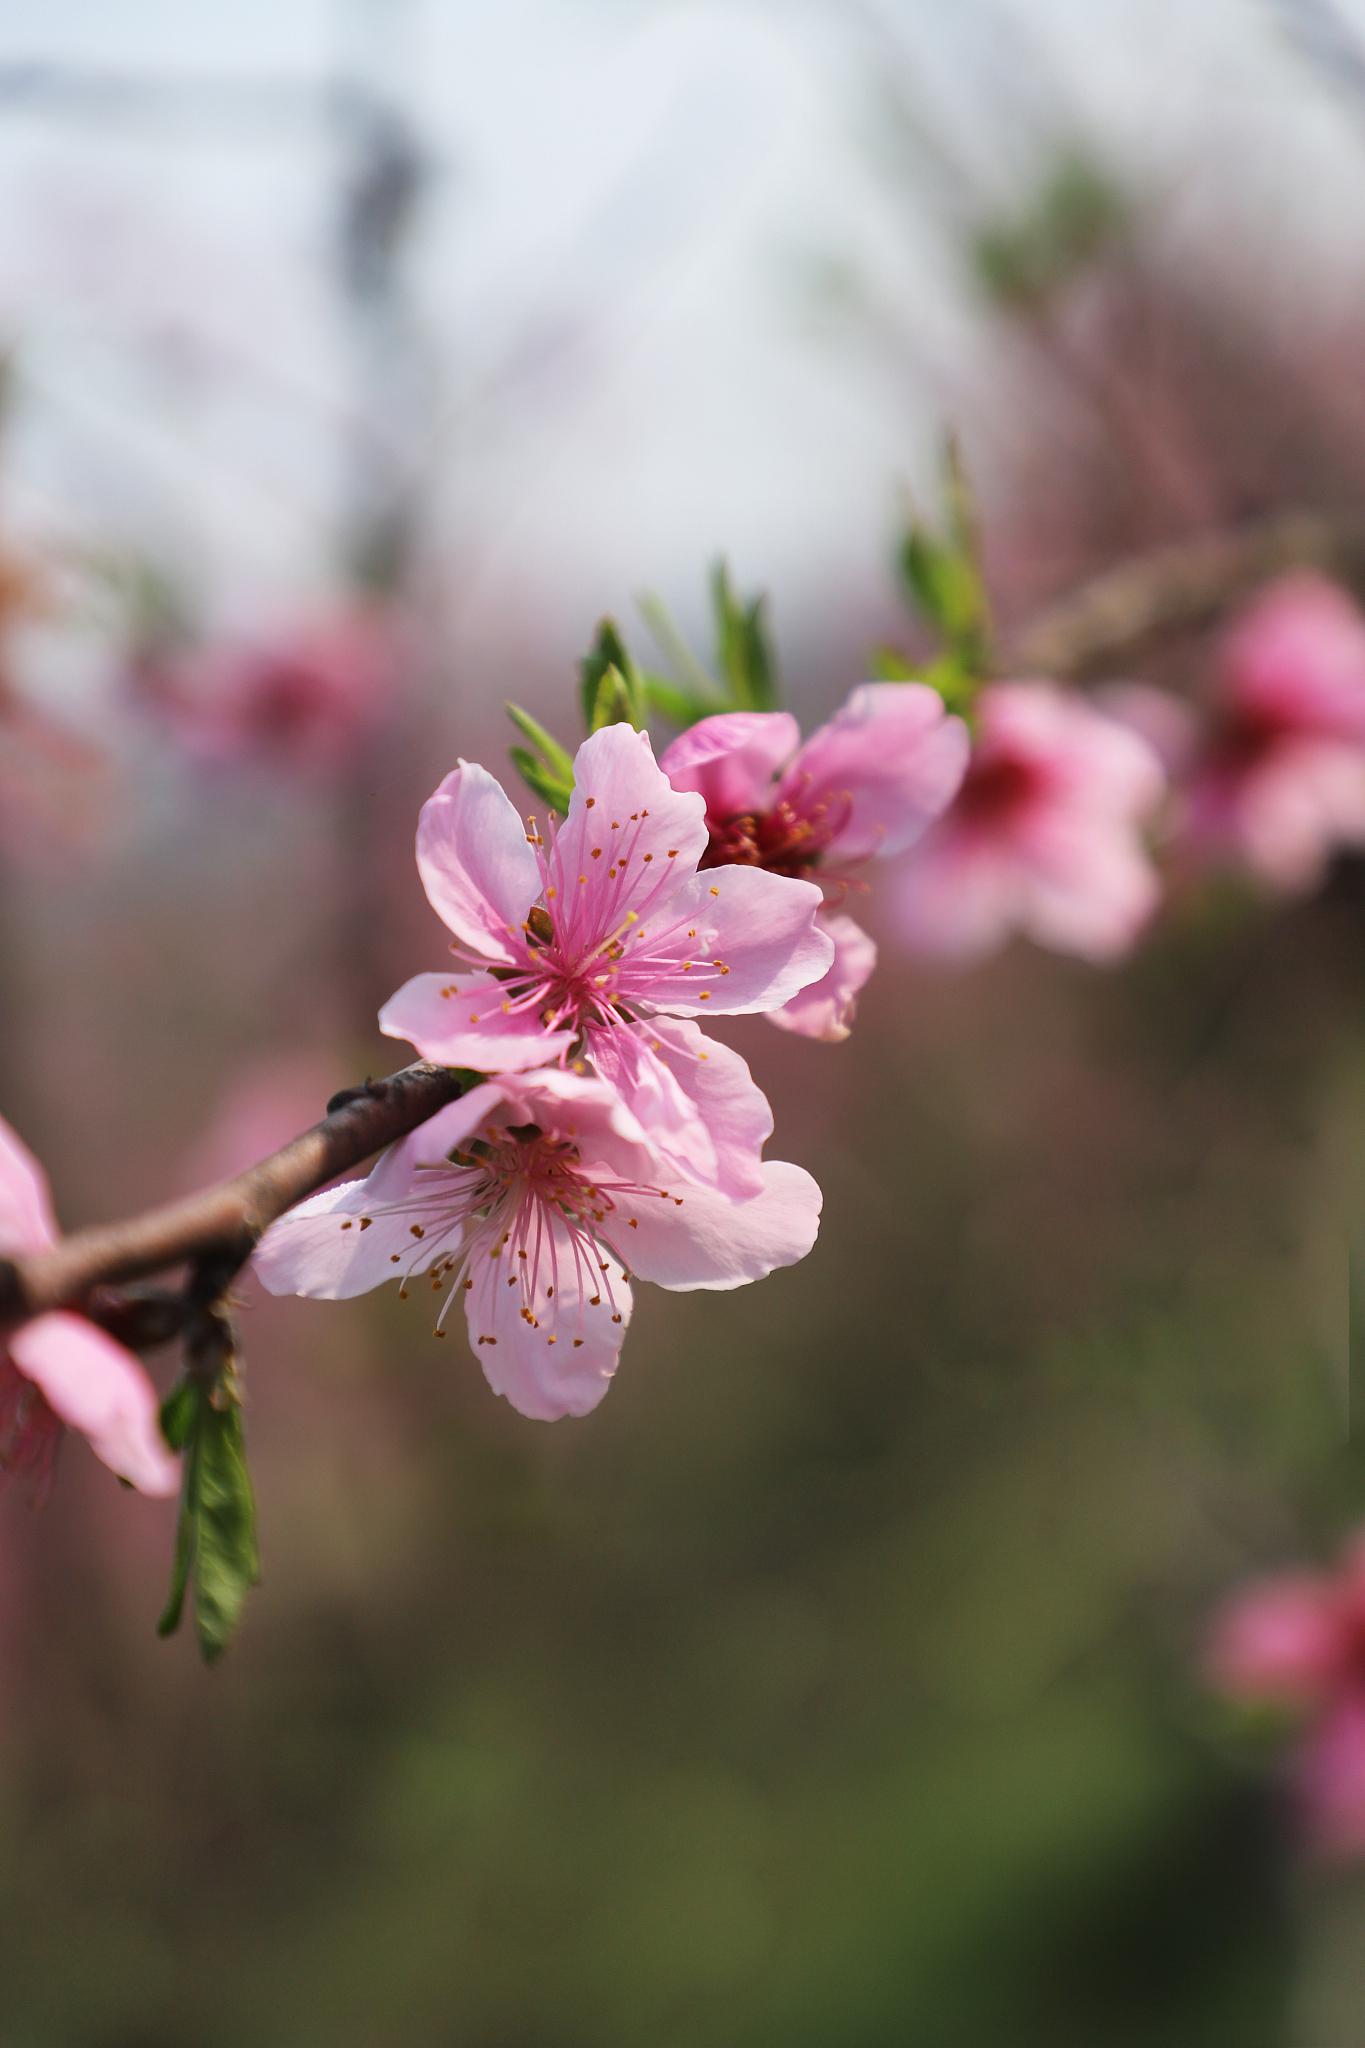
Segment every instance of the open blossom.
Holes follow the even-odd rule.
[[[345,605],[257,641],[224,639],[174,655],[144,654],[135,665],[135,679],[143,697],[163,710],[188,749],[209,761],[251,759],[279,761],[295,767],[335,766],[350,758],[382,720],[394,688],[399,652],[392,622],[378,607]]]
[[[1356,1536],[1335,1572],[1287,1573],[1264,1579],[1233,1599],[1216,1624],[1208,1650],[1206,1671],[1212,1683],[1234,1698],[1292,1709],[1303,1721],[1294,1768],[1294,1785],[1309,1845],[1326,1855],[1356,1857],[1365,1854],[1365,1537]]]
[[[709,843],[702,799],[674,791],[655,761],[647,734],[616,724],[591,736],[578,751],[569,815],[561,822],[527,823],[486,769],[462,761],[422,809],[417,838],[417,863],[430,902],[453,935],[454,974],[420,974],[398,991],[381,1012],[380,1027],[440,1063],[496,1074],[585,1059],[622,1094],[675,1171],[745,1199],[764,1185],[758,1153],[772,1126],[769,1107],[739,1054],[707,1040],[692,1018],[772,1010],[825,973],[834,945],[815,923],[821,895],[812,885],[739,866],[696,872]]]
[[[161,1436],[156,1393],[135,1357],[87,1319],[61,1311],[34,1317],[0,1340],[0,1476],[28,1478],[39,1497],[46,1492],[64,1429],[69,1427],[86,1436],[97,1456],[119,1476],[149,1495],[169,1495],[178,1489],[178,1465]],[[0,1255],[15,1256],[42,1250],[56,1242],[56,1230],[45,1179],[38,1165],[7,1124],[0,1120]]]
[[[848,1037],[858,995],[876,964],[875,942],[840,908],[870,859],[902,852],[944,811],[962,780],[970,744],[962,720],[946,715],[939,693],[922,684],[866,684],[855,690],[838,714],[803,743],[790,713],[725,712],[702,720],[669,745],[659,763],[676,789],[698,791],[705,798],[709,843],[702,866],[739,863],[818,882],[826,893],[822,921],[835,946],[827,973],[770,1014],[773,1022],[803,1035],[834,1041]]]
[[[1290,893],[1318,884],[1332,855],[1342,847],[1365,845],[1365,619],[1343,591],[1317,575],[1295,575],[1273,585],[1232,623],[1219,649],[1208,736],[1193,744],[1179,829],[1193,851],[1238,858],[1273,887]]]
[[[901,884],[900,915],[905,933],[916,949],[962,959],[979,958],[1017,931],[1048,947],[1098,961],[1117,957],[1132,944],[1158,902],[1158,879],[1141,834],[1164,793],[1164,771],[1151,743],[1075,695],[1044,681],[991,683],[978,697],[978,733],[965,779],[953,804],[912,855]]]
[[[265,1234],[254,1260],[268,1290],[327,1299],[349,1298],[393,1278],[441,1298],[435,1328],[442,1335],[455,1302],[463,1304],[470,1342],[494,1391],[527,1416],[545,1420],[586,1413],[599,1403],[616,1369],[632,1307],[631,1276],[675,1290],[732,1288],[802,1259],[816,1239],[820,1190],[802,1168],[778,1161],[762,1166],[762,1192],[740,1204],[677,1178],[614,1089],[598,1078],[548,1068],[478,1085],[383,1154],[367,1178],[327,1190],[290,1212]]]

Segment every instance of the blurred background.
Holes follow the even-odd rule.
[[[1356,2048],[1365,2041],[1365,1885],[1299,1869],[1275,1768],[1232,1733],[1192,1676],[1210,1606],[1256,1569],[1330,1551],[1365,1499],[1350,1427],[1349,1257],[1365,1119],[1360,872],[1343,865],[1315,901],[1282,908],[1217,890],[1171,914],[1129,966],[1104,974],[1021,947],[957,977],[885,953],[849,1047],[735,1030],[778,1113],[776,1152],[809,1165],[827,1191],[823,1237],[805,1265],[728,1299],[642,1294],[619,1381],[592,1419],[543,1428],[495,1402],[471,1357],[389,1296],[335,1309],[247,1296],[250,1422],[266,1577],[221,1668],[152,1636],[170,1556],[172,1510],[123,1495],[78,1445],[45,1512],[0,1499],[0,2038],[7,2048],[432,2043],[507,2048],[924,2042],[964,2048]],[[410,861],[415,810],[459,753],[500,762],[510,695],[571,737],[573,667],[605,610],[644,647],[638,598],[655,591],[706,656],[705,569],[723,551],[744,588],[765,587],[791,702],[809,724],[841,703],[877,642],[916,645],[890,566],[905,491],[930,495],[941,432],[961,435],[1005,626],[1130,552],[1291,505],[1356,515],[1365,486],[1365,7],[1321,0],[758,0],[244,1],[229,10],[55,0],[0,15],[0,1106],[48,1166],[67,1225],[115,1215],[237,1168],[315,1117],[333,1089],[399,1062],[372,1024],[378,1003],[442,944]],[[1208,651],[1192,643],[1145,672],[1188,687]]]

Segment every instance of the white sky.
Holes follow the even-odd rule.
[[[873,169],[872,82],[886,59],[847,0],[745,6],[718,0],[374,0],[368,42],[341,7],[308,0],[241,0],[218,10],[159,0],[12,0],[0,10],[0,66],[38,58],[145,79],[181,75],[318,84],[348,50],[378,52],[432,158],[434,176],[411,267],[433,406],[415,441],[465,614],[476,621],[525,604],[568,632],[652,584],[686,612],[717,549],[787,606],[879,584],[897,478],[925,472],[928,450],[988,344],[926,205],[918,218]],[[268,121],[195,105],[173,116],[72,113],[35,94],[0,101],[0,325],[18,341],[26,394],[5,480],[11,518],[74,536],[131,534],[165,553],[229,613],[284,602],[321,579],[344,502],[354,382],[327,257],[337,188],[336,130],[300,111]],[[1276,46],[1270,0],[1026,0],[868,0],[901,44],[916,96],[1005,202],[1027,182],[1035,139],[1065,110],[1193,231],[1226,209],[1335,252],[1354,234],[1365,131]],[[905,324],[898,361],[820,331],[800,283],[804,258],[824,251],[858,264]],[[401,392],[377,391],[381,431],[409,432]]]

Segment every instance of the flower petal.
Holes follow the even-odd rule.
[[[691,1022],[657,1017],[638,1026],[590,1031],[588,1051],[600,1074],[618,1090],[668,1170],[738,1200],[757,1195],[763,1188],[761,1152],[773,1128],[772,1111],[743,1058],[730,1047],[709,1039]]]
[[[584,1415],[599,1404],[614,1374],[632,1311],[631,1292],[618,1267],[605,1276],[598,1263],[586,1268],[581,1250],[577,1255],[566,1222],[547,1206],[542,1209],[542,1233],[537,1245],[537,1286],[523,1280],[512,1243],[497,1257],[489,1256],[494,1244],[477,1248],[470,1271],[474,1284],[465,1294],[469,1339],[492,1390],[528,1418],[545,1420]]]
[[[149,1496],[164,1497],[174,1494],[179,1486],[179,1463],[161,1436],[157,1393],[135,1356],[83,1317],[57,1312],[35,1318],[13,1334],[9,1347],[15,1366],[39,1389],[58,1419],[87,1438],[93,1451],[111,1470]]]
[[[573,1032],[548,1032],[536,1007],[516,1009],[505,985],[487,974],[449,976],[428,973],[414,976],[390,998],[378,1015],[381,1032],[408,1041],[426,1058],[447,1065],[491,1073],[516,1072],[557,1059],[573,1042]]]
[[[541,891],[540,869],[523,820],[497,780],[482,767],[462,760],[421,809],[416,847],[419,872],[431,906],[457,939],[478,958],[509,965],[521,958],[518,946],[509,938],[508,926],[516,933]]]
[[[874,940],[848,916],[834,915],[821,920],[835,947],[833,962],[824,976],[789,1000],[782,1008],[769,1013],[769,1021],[785,1030],[827,1042],[840,1042],[849,1036],[859,994],[876,965],[877,949]]]
[[[645,918],[679,878],[692,875],[708,843],[704,804],[697,794],[674,791],[654,758],[648,735],[621,723],[600,730],[581,745],[575,760],[575,786],[566,820],[558,829],[548,863],[555,900],[546,897],[564,955],[582,957],[623,926],[630,912]]]
[[[734,712],[705,717],[668,745],[659,764],[675,789],[700,792],[705,801],[709,821],[716,826],[743,814],[765,812],[774,798],[774,777],[795,752],[801,738],[796,720],[787,712]]]
[[[1012,926],[1017,892],[1008,848],[983,832],[958,825],[951,816],[918,846],[899,879],[898,924],[911,950],[961,964],[981,958],[1005,941]]]
[[[744,866],[728,865],[708,870],[680,884],[668,897],[665,916],[650,919],[632,937],[616,975],[615,990],[622,999],[646,1002],[667,1013],[690,1016],[755,1013],[777,1008],[828,970],[834,955],[833,942],[816,920],[824,899],[815,885]]]
[[[57,1231],[46,1178],[41,1168],[9,1124],[0,1117],[0,1254],[19,1254],[44,1249],[56,1241]]]
[[[631,1273],[671,1290],[730,1289],[797,1262],[809,1252],[817,1235],[822,1199],[817,1182],[801,1167],[782,1161],[764,1163],[762,1194],[736,1204],[708,1189],[688,1187],[680,1199],[670,1193],[662,1199],[616,1197],[621,1224],[617,1247],[629,1258]]]
[[[1207,1652],[1205,1667],[1210,1682],[1231,1696],[1310,1705],[1330,1688],[1338,1668],[1341,1634],[1332,1587],[1326,1579],[1309,1574],[1282,1574],[1257,1583],[1233,1600],[1219,1618]]]
[[[904,851],[947,808],[962,781],[971,743],[963,720],[945,713],[942,697],[927,684],[869,683],[856,688],[833,720],[812,734],[783,778],[779,793],[807,818],[815,807],[828,806],[831,816],[842,818],[830,847],[830,858],[839,862]]]
[[[451,1227],[435,1181],[423,1178],[428,1169],[441,1165],[500,1104],[500,1090],[491,1084],[472,1089],[382,1154],[369,1176],[326,1189],[290,1210],[264,1233],[251,1263],[268,1292],[331,1300],[351,1298],[385,1283],[422,1273],[437,1259],[451,1255],[461,1242],[462,1230]]]

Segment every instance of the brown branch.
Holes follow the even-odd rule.
[[[1007,672],[1075,679],[1115,669],[1163,638],[1208,626],[1233,604],[1269,578],[1295,568],[1312,567],[1332,573],[1357,586],[1365,584],[1365,527],[1306,512],[1295,512],[1163,547],[1106,573],[1031,618],[1007,644]]]
[[[217,1300],[249,1257],[265,1228],[287,1209],[420,1125],[461,1092],[461,1080],[452,1070],[421,1062],[334,1098],[320,1122],[247,1171],[188,1198],[126,1220],[77,1231],[48,1250],[0,1262],[0,1332],[31,1316],[63,1308],[83,1308],[127,1341],[148,1345],[170,1339],[209,1299]],[[126,1285],[186,1264],[193,1268],[188,1286],[178,1291],[134,1289]]]

